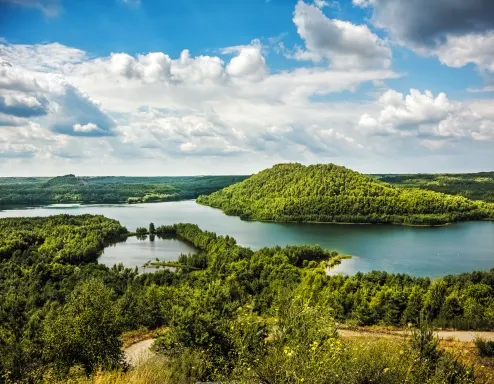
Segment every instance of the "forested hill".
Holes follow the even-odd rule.
[[[306,166],[299,164],[280,164],[268,169],[264,170],[240,183],[235,184],[207,196],[201,196],[196,200],[200,203],[221,209],[228,215],[237,215],[247,220],[298,221],[326,222],[373,223],[384,223],[426,225],[436,225],[465,220],[481,220],[494,218],[493,206],[484,202],[475,202],[460,196],[453,196],[431,191],[413,188],[400,188],[340,166],[332,164],[325,164]]]

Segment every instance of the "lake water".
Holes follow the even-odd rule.
[[[157,225],[185,222],[197,224],[200,228],[236,238],[239,244],[256,249],[266,246],[294,244],[318,244],[325,248],[353,255],[353,259],[343,261],[336,271],[351,274],[359,271],[384,270],[390,272],[408,273],[413,275],[437,277],[449,274],[494,268],[494,222],[468,222],[442,227],[410,227],[386,225],[347,225],[325,224],[269,223],[241,221],[238,217],[226,216],[219,210],[199,205],[191,201],[130,205],[56,205],[25,209],[8,210],[0,212],[0,217],[31,216],[45,216],[63,213],[74,214],[101,214],[118,220],[130,230],[134,230],[139,226],[148,226],[151,221]],[[176,258],[180,253],[192,251],[187,245],[173,240],[140,241],[134,238],[107,249],[99,261],[109,265],[121,262],[130,267],[141,266],[148,260],[153,260],[157,257],[163,260]]]
[[[181,253],[193,253],[198,252],[192,246],[177,239],[161,239],[155,236],[153,242],[147,235],[143,240],[136,237],[128,237],[125,242],[121,242],[112,244],[105,248],[103,255],[99,258],[99,262],[103,263],[110,266],[115,264],[122,263],[126,266],[133,268],[137,266],[140,270],[144,270],[142,267],[146,262],[157,258],[161,261],[176,261]],[[155,268],[149,268],[144,271],[153,271]]]

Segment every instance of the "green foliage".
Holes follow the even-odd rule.
[[[65,305],[61,307],[54,305],[47,314],[42,332],[43,346],[43,360],[52,362],[56,374],[62,376],[67,375],[70,368],[78,365],[84,368],[87,373],[94,372],[98,367],[106,369],[116,368],[123,365],[123,353],[121,349],[122,344],[119,338],[122,330],[117,321],[117,305],[113,300],[114,292],[107,288],[102,281],[95,279],[90,279],[78,285],[70,295]]]
[[[324,280],[318,296],[329,307],[333,309],[333,313],[337,320],[342,321],[353,319],[360,325],[370,325],[377,324],[401,326],[409,324],[417,325],[422,316],[436,326],[464,329],[491,329],[494,325],[494,296],[488,288],[494,287],[494,269],[487,272],[476,272],[441,278],[431,282],[429,278],[417,278],[401,274],[392,274],[374,271],[366,274],[358,273],[352,276],[331,276]]]
[[[147,235],[149,233],[147,228],[143,227],[137,227],[135,233],[139,236]]]
[[[181,177],[77,177],[73,175],[66,175],[53,178],[0,178],[0,206],[19,205],[35,205],[57,203],[128,203],[132,204],[149,202],[182,200],[195,198],[202,194],[208,194],[245,179],[245,176],[213,176]]]
[[[494,341],[492,341],[486,340],[482,338],[478,338],[474,341],[478,349],[481,356],[493,357],[494,355]]]
[[[239,216],[247,220],[367,223],[387,223],[413,225],[437,225],[465,220],[494,219],[494,208],[485,203],[475,202],[460,196],[452,196],[426,190],[399,188],[343,167],[327,164],[304,166],[300,164],[280,164],[255,175],[242,182],[230,186],[207,196],[200,196],[196,202],[221,209],[227,214]]]
[[[482,172],[478,173],[456,174],[431,174],[379,175],[372,175],[380,180],[400,187],[409,188],[415,188],[426,189],[438,192],[454,195],[459,195],[474,200],[480,200],[488,202],[494,202],[494,172]]]
[[[334,321],[356,320],[363,324],[392,324],[417,323],[421,315],[436,323],[484,328],[493,326],[493,303],[494,270],[446,277],[432,282],[428,279],[377,272],[352,276],[326,276],[324,267],[340,256],[316,246],[296,246],[263,248],[255,251],[238,245],[234,238],[200,230],[196,225],[184,224],[155,227],[156,236],[175,237],[195,246],[198,253],[180,256],[175,270],[158,270],[153,273],[142,273],[119,265],[109,268],[95,262],[105,244],[128,233],[118,222],[99,216],[84,215],[80,216],[59,215],[45,218],[0,219],[0,382],[36,383],[42,381],[55,382],[58,378],[121,367],[123,363],[118,336],[123,332],[136,329],[167,327],[156,343],[156,350],[167,357],[166,369],[172,382],[185,383],[209,380],[272,383],[360,383],[471,383],[471,373],[449,355],[438,352],[436,344],[427,334],[410,344],[395,346],[388,344],[363,345],[344,342],[338,338]]]

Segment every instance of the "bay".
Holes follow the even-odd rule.
[[[348,225],[326,224],[271,223],[242,221],[238,217],[226,216],[222,211],[197,204],[193,201],[182,201],[131,205],[126,204],[106,205],[56,205],[0,211],[0,217],[33,216],[45,216],[63,213],[72,214],[100,214],[118,220],[130,230],[135,230],[139,226],[147,227],[151,221],[156,225],[184,222],[197,224],[201,229],[212,231],[222,235],[232,235],[239,244],[256,249],[267,246],[294,244],[318,244],[325,248],[353,255],[352,259],[344,261],[334,272],[352,274],[359,271],[383,270],[389,272],[436,277],[464,272],[494,268],[494,222],[467,222],[441,227],[413,227],[386,225]],[[180,253],[193,252],[189,246],[180,242],[169,240],[157,240],[153,242],[146,240],[129,239],[124,243],[119,243],[114,247],[107,248],[99,261],[109,265],[121,262],[128,267],[141,266],[148,260],[153,260],[157,257],[163,260],[176,259]]]

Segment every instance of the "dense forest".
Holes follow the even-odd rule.
[[[168,177],[77,177],[73,175],[66,175],[53,178],[0,178],[0,208],[12,205],[31,205],[61,203],[136,203],[192,199],[202,194],[208,194],[245,179],[245,176],[212,176]]]
[[[234,381],[242,383],[474,383],[474,370],[460,363],[454,355],[440,349],[428,325],[453,326],[469,329],[493,328],[494,324],[494,270],[446,277],[436,280],[377,272],[352,276],[327,276],[325,269],[339,255],[316,246],[293,246],[265,248],[255,251],[239,246],[233,238],[200,230],[196,225],[150,226],[148,231],[154,236],[177,238],[195,245],[197,254],[181,255],[174,270],[163,267],[150,274],[118,265],[111,268],[96,263],[106,243],[125,239],[129,232],[117,222],[100,216],[85,215],[79,216],[60,215],[44,218],[0,219],[0,383],[55,383],[61,381],[75,383],[100,370],[126,370],[120,336],[123,332],[143,328],[167,327],[155,343],[158,354],[165,357],[158,371],[169,380],[147,382],[194,383],[198,381]],[[417,325],[410,339],[396,346],[386,341],[356,344],[340,338],[336,328],[337,320],[362,325],[376,324]]]
[[[328,164],[305,166],[298,164],[280,164],[263,171],[241,182],[223,189],[207,196],[200,196],[196,202],[221,209],[228,215],[237,215],[247,220],[367,223],[386,223],[416,225],[437,225],[466,220],[494,219],[494,204],[469,200],[461,196],[455,196],[414,188],[400,188],[348,169],[344,167]]]
[[[419,188],[455,195],[459,195],[474,200],[480,200],[490,202],[494,202],[494,172],[480,172],[478,173],[452,174],[379,174],[371,175],[378,179],[400,187],[409,188]]]

